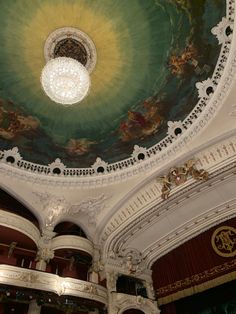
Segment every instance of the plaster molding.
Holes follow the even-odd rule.
[[[180,206],[181,202],[185,202],[186,199],[190,200],[197,197],[197,194],[201,193],[202,190],[207,191],[207,189],[214,189],[217,184],[222,181],[233,177],[235,170],[235,162],[215,172],[211,180],[207,183],[203,184],[195,183],[192,179],[189,184],[175,192],[175,193],[169,201],[161,202],[160,201],[152,202],[148,207],[146,206],[141,207],[140,212],[132,215],[134,216],[130,219],[126,218],[126,222],[120,223],[115,228],[113,224],[113,230],[110,230],[110,234],[105,238],[100,238],[103,243],[103,258],[109,255],[111,251],[119,251],[123,248],[127,247],[127,243],[134,239],[138,234],[142,233],[162,217],[166,215],[167,211],[176,210],[176,205]],[[227,219],[236,214],[234,206],[230,215],[226,215],[225,204],[223,213]],[[216,211],[215,215],[218,222],[221,217]],[[186,234],[182,237],[186,238],[187,234],[190,230],[186,229]],[[199,226],[203,227],[199,221]],[[178,235],[174,237],[178,240]],[[147,255],[145,252],[144,259]],[[210,223],[210,219],[206,221]]]
[[[4,155],[2,160],[9,164],[17,162],[21,160],[22,160],[22,156],[21,156],[17,147],[16,147],[12,148],[13,149],[3,151]]]
[[[115,213],[103,226],[102,231],[99,237],[102,246],[106,242],[109,237],[117,231],[122,233],[120,228],[123,224],[130,223],[135,219],[143,212],[150,212],[150,209],[155,205],[157,209],[160,206],[164,206],[167,204],[161,199],[162,190],[161,192],[162,187],[161,182],[157,181],[156,177],[161,175],[155,173],[153,176],[148,178],[149,182],[145,180],[137,187],[123,199],[123,203],[120,203]],[[211,176],[222,168],[222,172],[227,170],[227,164],[230,168],[236,158],[236,136],[233,136],[219,143],[209,147],[201,152],[192,157],[199,163],[197,165],[207,170]],[[172,201],[181,191],[186,194],[186,189],[192,189],[194,186],[199,187],[199,182],[195,182],[193,179],[189,179],[183,184],[172,189]]]
[[[59,158],[58,157],[55,161],[48,165],[51,173],[55,175],[57,175],[61,173],[65,170],[66,166],[63,164]]]
[[[236,105],[233,105],[232,108],[232,112],[229,113],[229,116],[234,117],[236,117]]]
[[[47,291],[55,293],[59,295],[68,295],[97,301],[107,305],[107,290],[103,287],[99,285],[92,283],[76,279],[59,277],[58,275],[26,269],[18,267],[6,265],[0,265],[0,283],[6,285],[10,285],[33,289]]]
[[[169,121],[168,124],[168,132],[167,132],[169,136],[173,136],[171,137],[176,138],[179,136],[181,136],[181,135],[185,130],[183,126],[182,121]]]
[[[51,249],[55,251],[55,250],[64,249],[73,249],[83,251],[93,256],[94,250],[92,242],[84,238],[78,236],[64,235],[65,236],[61,235],[63,236],[59,236],[52,239],[51,244]]]
[[[222,44],[229,39],[233,38],[232,37],[230,33],[227,37],[227,29],[229,26],[232,31],[233,24],[232,26],[232,21],[231,21],[225,17],[223,17],[221,21],[216,25],[218,26],[213,27],[211,31],[212,31],[212,34],[216,36],[219,42],[219,44]]]
[[[36,259],[34,260],[39,261],[43,261],[47,263],[49,263],[50,260],[54,258],[54,252],[52,248],[45,246],[39,246],[36,257]]]
[[[221,107],[232,86],[235,77],[236,61],[236,37],[235,33],[228,35],[226,31],[220,41],[222,45],[220,55],[212,77],[208,79],[211,80],[214,93],[209,97],[201,97],[198,103],[186,119],[182,122],[185,130],[181,135],[175,138],[170,134],[160,142],[147,150],[147,158],[141,162],[133,157],[108,165],[104,161],[104,172],[97,174],[94,168],[66,168],[58,175],[53,174],[48,166],[39,165],[22,160],[12,164],[9,166],[4,160],[4,152],[0,152],[0,173],[7,175],[11,175],[17,178],[40,184],[49,185],[55,185],[65,187],[79,186],[85,188],[97,186],[105,186],[112,183],[120,182],[154,167],[160,167],[163,163],[170,162],[177,153],[181,152],[192,139],[204,129],[216,114]],[[232,30],[234,29],[235,0],[226,0],[227,4],[227,10],[225,19],[227,20]],[[219,36],[222,28],[220,22],[212,32]]]
[[[46,192],[43,193],[35,191],[32,193],[38,198],[38,202],[42,205],[44,221],[44,226],[42,227],[48,229],[53,229],[57,223],[59,223],[64,218],[68,215],[76,217],[79,214],[86,214],[86,219],[90,225],[96,225],[97,221],[97,215],[106,207],[106,202],[110,197],[104,194],[101,194],[95,197],[87,197],[87,199],[81,201],[76,204],[71,204],[64,196],[60,196]]]
[[[208,79],[202,82],[198,82],[196,83],[196,87],[198,91],[199,98],[209,98],[211,94],[213,94],[214,91],[213,86],[214,85],[211,79],[208,78]],[[210,93],[208,93],[208,88],[210,91]]]
[[[117,314],[121,314],[125,311],[129,309],[136,309],[141,310],[146,314],[157,314],[161,313],[157,305],[157,302],[151,300],[140,296],[135,296],[119,293],[114,293],[112,296],[112,306],[115,310],[111,313]]]
[[[33,193],[38,199],[37,203],[41,205],[43,210],[43,219],[44,223],[43,224],[42,229],[48,229],[53,230],[54,227],[57,223],[61,216],[63,216],[69,212],[70,206],[71,206],[63,196],[59,196],[51,194],[47,192],[42,193],[40,192],[34,191]]]
[[[145,270],[144,259],[142,253],[136,249],[132,248],[124,248],[121,250],[116,252],[112,251],[108,252],[108,256],[105,261],[104,259],[105,268],[108,269],[112,268],[116,269],[117,273],[126,274],[124,275],[131,276],[129,275],[138,277],[136,276],[142,275]]]
[[[32,223],[26,219],[22,217],[0,209],[0,225],[16,230],[24,234],[35,242],[36,246],[40,238],[40,232],[36,226]]]
[[[236,217],[236,199],[222,204],[205,212],[205,213],[198,216],[177,228],[154,243],[147,248],[143,253],[144,256],[146,256],[146,267],[151,268],[152,264],[160,257],[165,255],[182,244],[188,241],[211,228],[221,223]]]

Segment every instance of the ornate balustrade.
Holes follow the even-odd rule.
[[[0,209],[0,225],[16,230],[27,236],[31,239],[37,244],[40,238],[40,232],[36,226],[31,222],[24,218],[18,215]]]
[[[22,287],[46,291],[55,293],[59,295],[68,295],[97,301],[107,305],[107,290],[103,287],[96,284],[80,280],[69,278],[63,278],[53,274],[47,273],[42,272],[34,270],[30,270],[8,265],[0,265],[0,284],[11,285]]]
[[[93,256],[93,246],[92,242],[84,238],[78,236],[62,235],[63,236],[59,236],[52,239],[51,245],[51,249],[55,251],[55,250],[64,249],[73,249],[83,251]]]

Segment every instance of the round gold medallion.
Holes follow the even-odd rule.
[[[236,256],[236,229],[232,227],[228,226],[224,226],[217,228],[212,235],[211,241],[214,251],[219,255],[223,257],[232,257]]]

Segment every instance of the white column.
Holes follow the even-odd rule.
[[[41,259],[36,263],[36,269],[38,270],[45,271],[46,270],[47,262],[45,260]]]
[[[53,259],[54,255],[54,251],[50,249],[51,248],[46,246],[44,247],[39,247],[36,258],[37,263],[36,264],[36,269],[39,270],[44,271],[46,270],[47,262],[48,264],[50,260]]]
[[[113,271],[109,272],[106,272],[107,289],[108,291],[108,314],[117,314],[118,312],[115,306],[114,297],[114,296],[116,293],[116,284],[118,276],[118,274]]]
[[[98,273],[95,272],[95,271],[91,271],[93,272],[89,273],[89,281],[93,283],[98,284],[99,280],[99,276]]]

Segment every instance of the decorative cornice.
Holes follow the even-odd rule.
[[[146,180],[134,190],[123,199],[123,203],[119,204],[119,208],[116,209],[116,213],[102,227],[102,231],[99,237],[101,245],[105,243],[107,247],[109,241],[107,242],[108,238],[114,238],[116,234],[123,234],[122,230],[125,225],[129,225],[129,230],[131,233],[130,225],[136,221],[139,225],[140,216],[144,224],[148,225],[148,221],[152,221],[152,214],[154,218],[157,211],[161,212],[163,208],[169,207],[171,202],[175,202],[176,197],[180,195],[191,197],[191,193],[188,193],[188,189],[190,192],[195,186],[195,189],[199,189],[199,183],[191,179],[180,186],[173,188],[170,202],[161,200],[161,188],[162,190],[161,182],[157,182],[156,179],[157,175],[154,174],[148,183]],[[199,166],[205,169],[210,173],[212,180],[219,174],[223,173],[229,169],[234,168],[234,160],[236,163],[236,135],[206,149],[192,157],[192,159],[198,160]],[[108,248],[108,252],[112,249]]]
[[[235,0],[226,0],[227,6],[226,16],[212,31],[217,37],[222,46],[220,55],[212,77],[205,81],[204,86],[200,84],[199,86],[201,90],[199,94],[200,98],[197,105],[182,123],[182,132],[180,136],[174,136],[170,134],[160,142],[147,150],[145,158],[141,161],[135,156],[119,162],[107,165],[105,161],[99,168],[95,165],[90,168],[63,168],[65,166],[52,168],[52,164],[48,166],[39,165],[19,159],[6,161],[5,155],[9,151],[4,151],[0,152],[0,172],[9,175],[31,182],[61,186],[74,186],[89,187],[100,186],[123,181],[130,177],[171,160],[176,153],[181,151],[201,130],[203,130],[219,109],[231,88],[235,76],[236,62],[236,40],[232,39],[236,37],[235,33],[228,32],[228,26],[233,31],[234,26]],[[208,82],[210,83],[210,90]]]
[[[161,196],[163,200],[165,200],[169,198],[172,188],[175,187],[180,186],[180,185],[185,183],[189,178],[190,177],[198,181],[207,181],[209,176],[208,172],[203,169],[197,169],[196,167],[197,161],[196,161],[192,159],[187,161],[183,164],[184,165],[173,167],[172,167],[168,173],[162,177],[158,178],[157,180],[161,181],[162,186],[161,191]]]
[[[146,258],[146,264],[149,269],[157,259],[171,251],[182,244],[190,240],[203,232],[223,222],[231,219],[236,217],[236,198],[235,200],[222,204],[198,216],[177,228],[160,239],[159,239],[145,250],[143,254]]]
[[[110,228],[110,235],[104,233],[101,239],[104,249],[103,251],[104,257],[109,255],[111,251],[116,252],[127,246],[127,242],[136,237],[156,222],[171,209],[176,208],[176,203],[178,206],[187,199],[191,201],[191,197],[195,198],[197,193],[199,193],[203,190],[205,191],[213,189],[221,180],[225,180],[234,176],[235,167],[235,163],[231,164],[211,174],[211,180],[200,188],[200,184],[192,182],[181,189],[176,189],[175,195],[169,200],[164,202],[157,198],[156,202],[151,202],[148,207],[142,206],[139,213],[133,213],[133,218],[131,219],[126,218],[126,222],[121,223],[115,227],[113,223],[113,230]],[[174,230],[164,238],[160,239],[154,244],[143,252],[142,253],[145,259],[146,266],[150,268],[153,262],[159,257],[165,254],[179,245],[216,224],[236,216],[236,203],[233,201],[219,205],[219,206],[195,218],[186,225],[182,225],[178,231],[178,229]],[[109,228],[105,228],[105,232],[108,232]],[[117,217],[115,215],[112,221]],[[121,217],[121,213],[119,212],[119,216]]]

